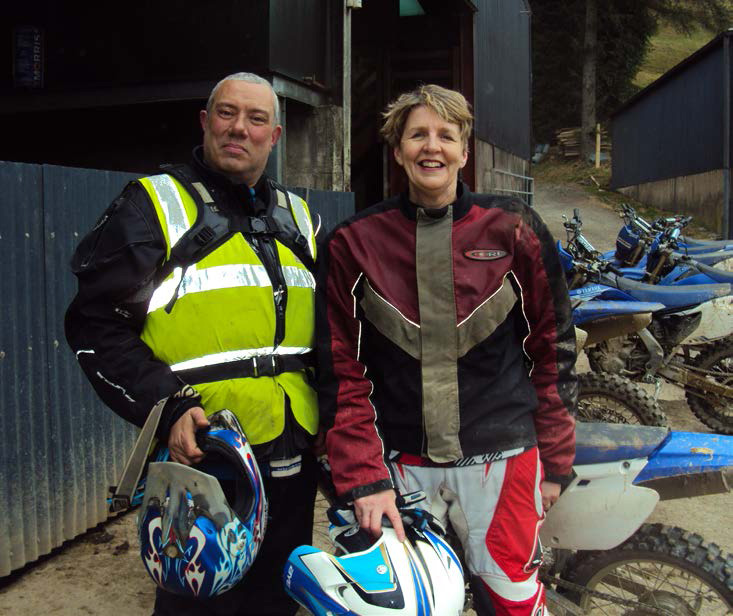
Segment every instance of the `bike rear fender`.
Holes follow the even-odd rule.
[[[610,462],[573,466],[576,476],[569,486],[565,489],[556,503],[548,512],[540,533],[543,544],[550,547],[568,549],[599,550],[611,549],[621,543],[633,534],[652,512],[659,499],[657,492],[651,489],[633,485],[634,480],[647,463],[646,458],[632,458]]]

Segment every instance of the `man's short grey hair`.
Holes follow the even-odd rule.
[[[236,81],[242,81],[255,84],[264,85],[268,87],[272,93],[273,98],[274,118],[273,125],[278,125],[280,116],[279,103],[278,98],[270,82],[260,76],[253,73],[245,72],[238,72],[225,77],[218,82],[212,90],[209,96],[206,107],[207,114],[211,112],[211,108],[217,92],[224,82],[231,80]]]

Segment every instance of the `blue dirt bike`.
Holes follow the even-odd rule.
[[[662,304],[665,308],[655,311],[647,327],[635,333],[624,334],[601,341],[586,350],[592,371],[618,374],[637,380],[656,383],[658,393],[662,378],[684,388],[689,406],[695,415],[714,430],[728,434],[733,432],[733,353],[733,301],[730,284],[665,286],[648,284],[627,278],[614,265],[602,259],[572,253],[558,242],[560,257],[568,277],[571,301],[591,301],[649,302]]]
[[[733,464],[733,438],[720,435],[672,432],[664,428],[580,422],[576,429],[575,477],[548,513],[540,534],[545,547],[540,575],[547,589],[548,603],[553,614],[602,616],[607,614],[728,615],[733,609],[733,556],[721,552],[718,546],[680,528],[645,522],[659,500],[727,492]],[[462,571],[460,549],[453,550],[455,536],[445,519],[421,528],[422,534],[401,551],[413,554],[414,574],[387,576],[391,569],[399,574],[399,564],[392,563],[382,541],[345,542],[342,537],[362,533],[352,519],[331,513],[329,531],[341,553],[335,557],[309,545],[297,548],[290,556],[282,573],[287,592],[315,616],[401,614],[408,616],[436,613],[426,610],[453,589],[414,583],[425,576],[421,568],[434,571],[433,553],[442,554],[445,568]],[[420,496],[412,495],[405,513],[408,525],[414,526]],[[407,593],[400,605],[384,605],[387,600]],[[462,608],[454,606],[442,614],[458,615]],[[386,524],[382,532],[390,536],[391,530]]]

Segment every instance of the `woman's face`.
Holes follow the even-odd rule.
[[[465,144],[461,140],[460,129],[457,124],[445,121],[433,110],[422,105],[414,108],[407,118],[399,146],[394,149],[395,160],[405,169],[409,182],[409,195],[411,201],[424,207],[441,207],[449,204],[455,201],[458,172],[467,163],[467,153]]]

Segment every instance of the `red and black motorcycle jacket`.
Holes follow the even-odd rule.
[[[385,457],[391,451],[418,455],[440,463],[459,463],[477,456],[490,460],[507,452],[538,445],[546,479],[562,483],[571,474],[575,448],[574,421],[577,393],[575,336],[566,284],[552,236],[536,213],[516,198],[470,193],[465,185],[459,185],[457,202],[437,210],[423,209],[409,202],[406,195],[391,198],[355,215],[328,234],[320,253],[317,305],[317,344],[319,367],[319,404],[334,481],[340,497],[350,500],[393,487]]]

